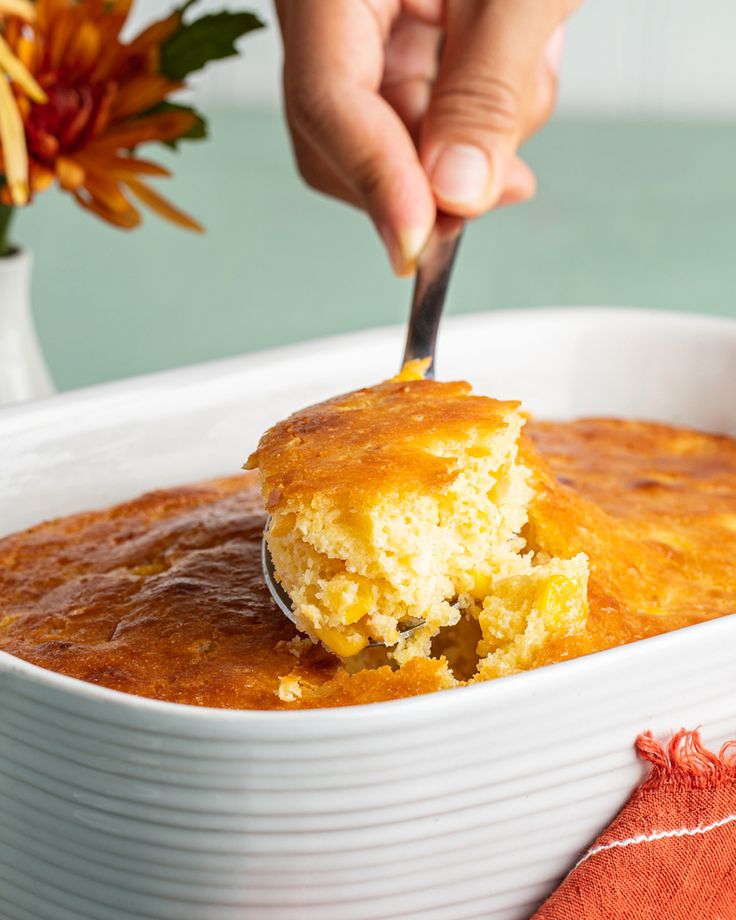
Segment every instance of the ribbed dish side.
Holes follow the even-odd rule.
[[[394,920],[401,918],[522,920],[614,813],[642,774],[631,747],[637,732],[649,728],[662,732],[703,722],[709,743],[736,732],[736,674],[730,656],[736,619],[728,618],[618,650],[476,688],[352,710],[300,714],[222,713],[145,702],[67,681],[0,655],[0,887],[2,920],[288,920]]]

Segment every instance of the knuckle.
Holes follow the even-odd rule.
[[[510,133],[516,129],[522,112],[522,103],[521,94],[509,83],[501,78],[489,76],[480,78],[476,76],[471,80],[454,81],[443,86],[438,86],[435,90],[433,101],[433,118],[450,124],[460,129],[464,129]]]
[[[293,130],[308,137],[320,137],[324,130],[326,115],[329,108],[329,102],[325,94],[303,83],[292,88],[286,84],[285,91],[286,106],[289,122]]]

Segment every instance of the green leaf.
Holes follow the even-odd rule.
[[[184,134],[172,141],[163,141],[165,145],[173,149],[178,149],[178,144],[184,140],[198,140],[205,139],[208,135],[207,123],[203,116],[191,107],[169,102],[161,102],[145,114],[154,114],[172,111],[183,111],[192,114],[196,120],[190,131]]]
[[[223,12],[206,15],[188,24],[183,23],[161,46],[161,72],[172,80],[178,81],[183,79],[189,74],[201,69],[210,61],[229,57],[238,53],[235,43],[237,39],[249,32],[263,27],[264,23],[254,13],[221,11]]]
[[[4,257],[12,254],[17,250],[10,241],[8,234],[10,224],[18,209],[13,206],[0,203],[0,257]],[[5,183],[4,176],[0,178],[0,189]]]

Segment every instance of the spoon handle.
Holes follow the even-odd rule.
[[[464,225],[463,219],[439,213],[434,227],[419,259],[403,361],[430,357],[432,361],[426,373],[427,377],[434,378],[434,359],[437,333],[453,265]]]

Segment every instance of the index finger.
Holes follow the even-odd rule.
[[[432,227],[435,216],[434,198],[411,136],[397,114],[379,93],[384,65],[384,41],[401,4],[390,0],[368,4],[359,0],[282,0],[278,7],[284,34],[284,87],[290,127],[315,145],[369,213],[387,244],[399,258],[394,260],[396,267],[410,270]]]

